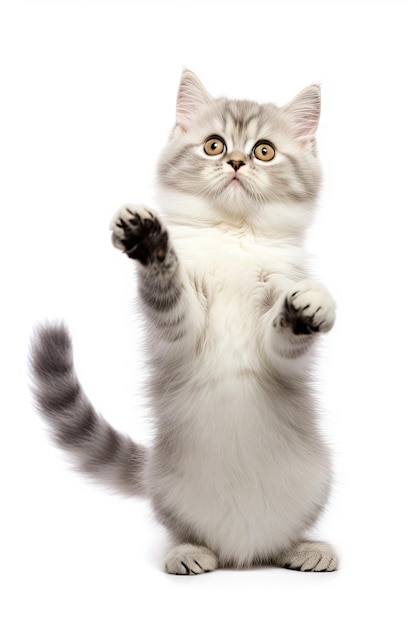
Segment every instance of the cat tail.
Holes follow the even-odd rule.
[[[62,323],[40,325],[35,331],[31,345],[30,362],[33,384],[32,389],[38,411],[47,423],[57,444],[71,455],[77,469],[104,484],[127,495],[145,495],[144,472],[147,456],[147,448],[135,443],[127,436],[118,432],[95,410],[82,388],[74,368],[71,338],[67,327]]]

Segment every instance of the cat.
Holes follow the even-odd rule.
[[[336,304],[325,287],[309,278],[304,247],[305,234],[312,221],[321,181],[321,169],[317,155],[315,137],[320,115],[321,90],[315,85],[307,87],[286,106],[212,97],[192,71],[182,72],[177,98],[176,122],[158,164],[158,204],[166,210],[163,217],[143,204],[122,206],[111,221],[112,243],[136,264],[141,307],[146,319],[149,363],[152,373],[148,395],[155,425],[154,443],[148,449],[118,432],[99,415],[88,400],[75,373],[69,332],[63,323],[42,324],[35,331],[30,353],[36,403],[59,445],[71,453],[79,469],[123,493],[149,498],[156,518],[168,529],[173,543],[164,563],[166,572],[187,576],[220,568],[266,564],[304,571],[336,571],[339,559],[332,545],[307,539],[306,534],[326,505],[331,485],[331,455],[318,430],[315,401],[311,387],[312,358],[318,337],[333,328]]]

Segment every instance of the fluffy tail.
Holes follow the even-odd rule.
[[[31,351],[31,366],[34,382],[33,390],[38,410],[48,424],[58,445],[71,453],[77,468],[108,486],[129,495],[145,495],[143,476],[148,449],[133,442],[129,437],[118,432],[96,412],[83,390],[77,377],[73,363],[71,339],[67,328],[62,324],[40,326],[36,331],[33,339]]]

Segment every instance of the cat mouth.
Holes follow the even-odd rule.
[[[227,177],[223,184],[223,193],[231,198],[235,198],[236,201],[240,197],[250,195],[250,191],[246,182],[242,179],[244,178],[237,173],[233,172],[233,175]]]
[[[227,182],[226,187],[238,188],[239,187],[245,189],[245,186],[240,177],[239,178],[236,174]]]

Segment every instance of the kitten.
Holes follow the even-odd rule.
[[[125,493],[149,497],[157,519],[170,531],[174,546],[166,557],[166,571],[175,574],[198,574],[223,566],[270,564],[305,571],[334,571],[338,559],[331,545],[306,539],[306,531],[315,522],[328,497],[331,479],[330,456],[316,425],[316,409],[310,386],[311,353],[320,334],[333,328],[336,307],[326,288],[308,278],[303,242],[312,218],[321,178],[314,140],[320,113],[320,92],[317,86],[307,87],[285,107],[211,97],[194,74],[185,70],[179,85],[176,123],[158,164],[159,204],[167,210],[163,220],[144,205],[125,205],[116,213],[111,226],[113,244],[133,260],[137,268],[141,307],[147,318],[149,359],[153,374],[149,394],[156,429],[153,445],[148,449],[116,431],[95,411],[82,389],[74,369],[71,342],[64,324],[44,325],[37,330],[31,351],[37,406],[51,428],[58,444],[72,453],[80,470]]]

